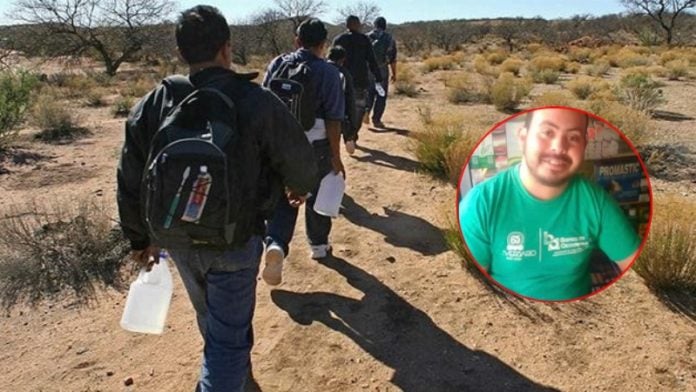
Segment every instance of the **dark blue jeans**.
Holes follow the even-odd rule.
[[[331,159],[331,152],[328,140],[321,140],[313,143],[315,157],[317,160],[319,171],[319,176],[315,188],[311,191],[312,195],[306,200],[305,207],[305,211],[306,231],[308,239],[310,245],[317,245],[328,244],[328,239],[332,224],[331,218],[316,213],[313,208],[319,185],[319,181],[332,170]],[[289,244],[292,239],[298,215],[298,208],[291,207],[286,197],[282,197],[275,208],[271,220],[267,222],[267,227],[265,240],[266,246],[274,243],[282,248],[286,256],[289,255]]]
[[[204,339],[204,352],[199,383],[196,390],[203,392],[228,391],[243,391],[250,368],[250,352],[253,345],[252,319],[254,314],[257,276],[263,247],[261,236],[255,236],[241,249],[233,251],[219,251],[192,249],[183,250],[171,249],[169,253],[177,268],[196,312],[199,329]]]
[[[381,122],[386,106],[387,96],[388,98],[389,80],[389,67],[381,69],[383,81],[382,85],[385,91],[385,95],[383,98],[377,94],[374,84],[372,82],[368,91],[366,108],[365,111],[368,112],[372,111],[371,119],[373,123],[377,122]]]

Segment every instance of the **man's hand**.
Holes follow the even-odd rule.
[[[290,190],[286,190],[286,196],[291,207],[298,208],[306,201],[307,197],[306,195],[299,195],[294,192]]]
[[[344,167],[340,157],[338,157],[334,156],[331,161],[333,170],[334,173],[339,174],[337,173],[342,173],[345,180],[346,176],[346,175]]]
[[[140,267],[144,267],[148,273],[152,268],[155,263],[159,263],[159,258],[160,248],[154,245],[150,245],[146,248],[141,250],[132,250],[130,254],[131,259],[137,263]]]
[[[390,81],[394,83],[396,82],[396,73],[392,73],[390,77]]]

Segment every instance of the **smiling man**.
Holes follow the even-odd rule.
[[[640,244],[640,239],[617,203],[603,189],[577,174],[584,159],[589,118],[585,112],[562,108],[545,108],[529,112],[519,135],[523,155],[522,162],[471,189],[460,203],[459,216],[462,232],[468,249],[477,262],[497,283],[518,294],[539,300],[566,300],[580,297],[591,292],[590,255],[593,249],[600,249],[623,270],[627,269],[636,255]]]

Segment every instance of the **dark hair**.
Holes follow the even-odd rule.
[[[319,45],[326,40],[328,33],[323,22],[315,18],[310,18],[302,22],[298,27],[296,32],[301,44],[305,48],[311,48]]]
[[[529,133],[529,130],[533,117],[534,114],[538,109],[527,112],[525,115],[525,122],[524,127]],[[587,129],[589,128],[590,116],[585,113],[583,113],[586,119],[585,133],[586,139],[587,137]],[[569,109],[564,109],[567,110],[571,110]]]
[[[350,26],[353,23],[360,23],[360,19],[357,16],[353,15],[349,15],[346,19],[346,27]]]
[[[195,64],[213,60],[218,52],[230,39],[230,30],[226,20],[217,8],[210,6],[202,5],[198,5],[182,12],[177,20],[176,31],[176,42],[182,57],[189,64]]]
[[[346,51],[342,46],[338,45],[331,47],[329,51],[328,58],[330,60],[336,62],[346,58]]]
[[[385,18],[380,16],[375,19],[373,23],[375,27],[380,28],[378,29],[386,30],[386,23],[387,23]]]

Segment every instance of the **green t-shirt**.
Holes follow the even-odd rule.
[[[518,164],[471,189],[460,203],[459,218],[466,245],[482,268],[486,269],[493,279],[505,287],[522,295],[541,300],[563,300],[576,298],[591,293],[591,278],[589,270],[589,257],[592,250],[599,247],[610,259],[617,261],[627,258],[639,247],[640,239],[621,209],[613,198],[598,186],[579,176],[573,177],[563,193],[552,200],[541,200],[534,197],[522,186]]]

